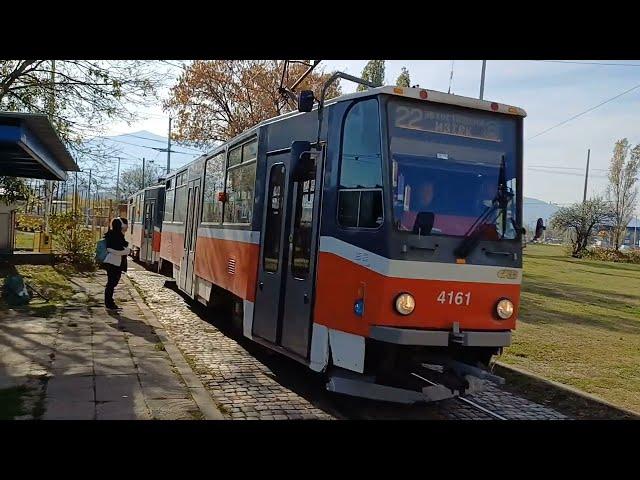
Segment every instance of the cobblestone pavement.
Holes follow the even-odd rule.
[[[0,318],[0,389],[21,386],[27,387],[25,410],[31,412],[21,418],[98,420],[105,419],[198,419],[203,416],[174,367],[157,335],[133,300],[128,288],[122,284],[116,288],[116,301],[124,308],[120,315],[108,315],[101,303],[106,276],[102,273],[95,276],[74,278],[72,284],[76,292],[70,304],[49,318],[38,318],[16,310],[3,311]]]
[[[222,411],[233,419],[494,419],[488,415],[455,399],[427,405],[399,405],[341,396],[327,392],[319,378],[304,366],[279,354],[272,354],[267,349],[207,321],[204,311],[199,304],[187,301],[174,287],[165,286],[168,278],[135,265],[128,274],[164,328],[185,356]],[[509,419],[540,419],[565,418],[557,412],[492,386],[487,386],[487,390],[468,396],[469,399]]]
[[[569,419],[564,415],[547,407],[540,405],[501,389],[490,383],[485,383],[485,390],[466,396],[471,401],[501,416],[511,420],[554,420]],[[454,419],[492,419],[491,415],[485,413],[473,407],[456,400],[444,402],[440,409],[448,417]]]

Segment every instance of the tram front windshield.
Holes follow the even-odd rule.
[[[516,118],[501,114],[473,110],[447,105],[393,98],[388,105],[389,144],[390,148],[394,223],[397,229],[413,234],[430,235],[464,236],[483,214],[490,213],[480,226],[482,238],[496,240],[516,238],[519,225],[516,206],[517,192],[517,127]],[[505,208],[495,208],[501,182],[508,191],[510,199]],[[423,224],[425,217],[429,219],[427,228],[416,228]]]

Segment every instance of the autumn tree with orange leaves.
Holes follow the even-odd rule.
[[[175,131],[172,135],[172,139],[202,147],[209,147],[219,141],[226,141],[262,121],[290,111],[296,108],[293,102],[285,100],[278,92],[284,61],[274,60],[196,60],[186,68],[170,91],[170,98],[164,103],[164,107],[175,119]],[[315,95],[319,98],[323,83],[331,76],[316,68],[296,89],[297,92],[304,90],[313,90]],[[299,63],[290,63],[285,76],[285,85],[292,85],[308,67]],[[341,94],[339,83],[335,82],[327,91],[327,99]]]

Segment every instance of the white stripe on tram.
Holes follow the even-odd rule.
[[[389,259],[330,236],[322,236],[320,240],[320,251],[334,254],[382,275],[390,277],[430,280],[506,284],[521,284],[522,269],[496,266],[445,263],[399,260]]]

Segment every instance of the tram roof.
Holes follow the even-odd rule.
[[[332,98],[324,102],[326,106],[358,98],[374,96],[384,94],[407,98],[411,98],[429,102],[445,104],[521,117],[526,117],[526,111],[521,108],[506,104],[457,95],[421,88],[389,86],[382,86],[359,92],[351,93]],[[264,120],[226,142],[214,148],[193,160],[190,164],[218,153],[231,144],[237,143],[250,136],[258,128],[298,115],[303,115],[304,112],[293,111]],[[174,176],[189,165],[184,165],[166,177]],[[312,110],[317,112],[317,103]]]
[[[415,88],[391,86],[380,86],[382,87],[371,88],[362,92],[356,92],[335,97],[326,101],[325,106],[357,98],[386,94],[408,98],[412,98],[420,100],[457,106],[523,117],[527,115],[524,109],[506,104],[446,93],[434,90],[419,88]],[[246,131],[225,143],[232,143],[247,134],[254,129],[286,118],[301,114],[301,112],[293,111],[263,121]],[[317,110],[317,105],[315,105],[313,110]]]

